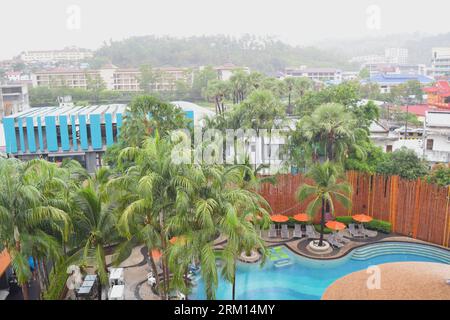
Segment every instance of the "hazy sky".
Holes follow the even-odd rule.
[[[370,35],[381,35],[406,32],[439,33],[450,32],[450,24],[448,16],[450,9],[450,0],[411,1],[403,0],[199,0],[11,0],[1,0],[0,9],[0,32],[1,36],[0,59],[8,59],[24,50],[55,49],[73,45],[94,49],[98,48],[106,39],[118,40],[131,36],[148,34],[182,36],[216,34],[240,35],[246,33],[261,35],[274,35],[289,43],[304,45],[329,38],[352,38]]]

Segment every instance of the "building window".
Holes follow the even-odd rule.
[[[393,150],[393,146],[391,145],[387,145],[386,148],[386,152],[392,152]]]
[[[427,139],[426,149],[429,150],[433,150],[433,146],[434,140],[432,139]]]

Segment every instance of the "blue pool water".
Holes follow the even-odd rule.
[[[270,299],[289,300],[315,300],[320,299],[326,288],[336,280],[350,273],[368,268],[369,266],[392,262],[417,261],[445,263],[450,264],[450,251],[431,246],[408,243],[386,242],[387,243],[369,245],[356,249],[342,258],[329,260],[321,260],[311,259],[297,255],[284,246],[279,249],[283,252],[283,262],[287,260],[291,264],[277,267],[275,262],[267,258],[266,265],[238,263],[236,279],[236,299],[250,300],[257,299],[266,300]],[[222,300],[231,299],[232,285],[221,278],[216,293],[216,298]],[[189,298],[193,299],[206,299],[203,282],[200,277]]]

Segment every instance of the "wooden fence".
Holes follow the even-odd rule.
[[[373,218],[391,222],[393,232],[440,245],[450,247],[450,214],[449,209],[450,187],[439,187],[421,180],[405,180],[395,176],[371,175],[353,171],[349,171],[346,178],[353,188],[352,199],[353,205],[350,210],[344,208],[337,203],[335,207],[335,216],[341,216],[362,213],[373,217]],[[264,184],[261,188],[260,193],[270,204],[274,213],[281,213],[289,216],[306,210],[307,201],[300,203],[295,200],[295,192],[302,183],[312,183],[302,175],[285,174],[278,177],[277,185]]]

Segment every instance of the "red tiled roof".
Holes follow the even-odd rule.
[[[448,82],[443,80],[440,80],[436,82],[434,86],[423,88],[424,92],[431,93],[436,93],[444,97],[450,96],[450,86]]]
[[[445,110],[439,109],[435,107],[427,105],[411,105],[407,106],[400,106],[400,108],[401,110],[406,112],[408,110],[409,113],[412,113],[416,115],[416,116],[423,117],[425,116],[427,111],[447,111]]]

